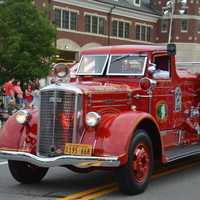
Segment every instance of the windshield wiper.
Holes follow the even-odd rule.
[[[110,63],[113,63],[119,61],[126,58],[130,57],[132,55],[123,55],[125,56],[121,56],[115,59]]]

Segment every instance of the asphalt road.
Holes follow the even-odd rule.
[[[0,200],[13,200],[17,199],[24,200],[54,200],[60,197],[64,197],[72,194],[84,191],[90,188],[94,188],[112,182],[113,178],[113,174],[109,172],[96,171],[88,174],[78,174],[70,171],[64,168],[54,168],[50,169],[48,173],[41,183],[32,185],[22,185],[16,182],[11,176],[9,172],[7,164],[2,160],[0,160]],[[165,176],[158,177],[150,182],[149,186],[145,193],[140,195],[131,197],[122,195],[118,190],[105,196],[97,198],[103,200],[109,200],[113,199],[126,200],[200,200],[200,164]]]

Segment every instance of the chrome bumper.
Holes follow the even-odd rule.
[[[0,158],[8,160],[12,160],[21,161],[27,162],[37,166],[44,167],[51,167],[68,165],[72,165],[80,168],[97,167],[116,167],[120,166],[120,162],[118,157],[96,157],[90,156],[92,157],[84,156],[73,156],[67,155],[55,157],[49,157],[51,158],[37,156],[29,153],[23,152],[7,151],[1,150],[0,153]]]

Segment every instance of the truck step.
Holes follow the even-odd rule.
[[[175,148],[168,150],[166,153],[167,158],[168,162],[170,162],[183,158],[195,155],[200,154],[200,144],[193,144],[195,145],[191,145],[179,146]]]

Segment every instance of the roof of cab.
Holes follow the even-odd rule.
[[[131,53],[140,53],[151,52],[162,51],[166,51],[167,49],[167,47],[166,46],[152,45],[120,45],[118,46],[107,46],[94,48],[82,51],[81,54],[114,54]]]

